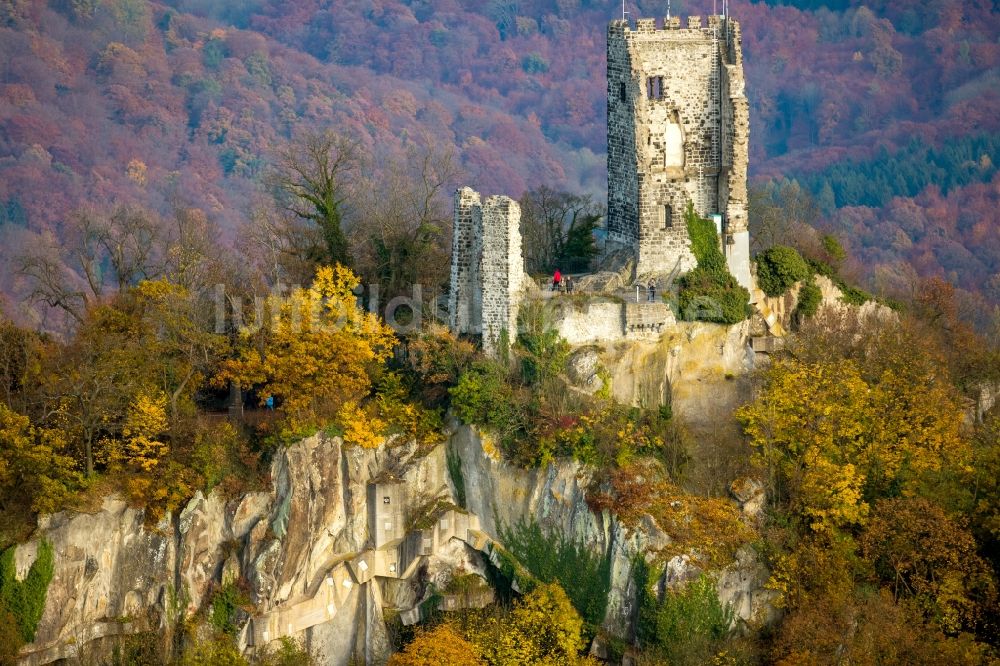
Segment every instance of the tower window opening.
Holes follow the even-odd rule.
[[[620,101],[624,102],[627,101],[627,89],[625,81],[621,81],[620,84],[619,93]]]
[[[673,227],[672,209],[669,204],[660,205],[658,212],[660,227],[665,230]]]
[[[647,97],[652,100],[662,100],[664,97],[664,93],[663,76],[647,77]]]

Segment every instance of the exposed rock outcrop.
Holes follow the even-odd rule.
[[[281,451],[272,465],[272,489],[228,501],[215,491],[206,497],[198,493],[178,515],[151,528],[145,525],[143,513],[112,497],[94,514],[57,514],[42,520],[35,539],[19,548],[21,559],[29,562],[40,538],[51,541],[55,551],[55,572],[35,642],[24,649],[23,664],[43,664],[74,655],[93,639],[143,631],[163,631],[180,612],[194,613],[222,580],[224,568],[248,581],[255,605],[264,612],[312,595],[333,566],[363,550],[369,538],[366,486],[374,477],[404,471],[408,498],[414,506],[424,497],[448,493],[443,448],[412,461],[413,447],[381,448],[373,451],[343,446],[340,439],[317,435]],[[369,594],[355,595],[364,623],[337,617],[337,623],[352,627],[348,635],[369,634],[377,628],[371,618],[382,609]],[[316,630],[316,643],[339,652],[327,655],[333,663],[346,663],[357,645],[344,646],[344,630],[334,632],[338,640],[323,640],[324,630]]]
[[[425,596],[427,580],[443,586],[456,571],[481,573],[489,540],[501,541],[501,527],[532,519],[610,554],[612,582],[605,626],[614,633],[628,634],[634,609],[631,568],[635,554],[663,546],[667,538],[648,516],[639,529],[629,532],[605,515],[591,513],[586,503],[587,471],[574,462],[527,472],[499,460],[489,442],[470,427],[456,428],[450,444],[460,456],[469,513],[433,513],[445,538],[429,547],[431,532],[414,524],[423,521],[420,512],[436,497],[448,507],[456,496],[447,469],[445,444],[418,458],[410,445],[367,450],[344,446],[340,439],[317,435],[280,451],[272,464],[272,489],[226,500],[220,493],[197,494],[180,513],[153,527],[145,526],[143,513],[111,497],[94,514],[58,514],[44,519],[34,539],[17,550],[19,569],[29,566],[40,539],[50,540],[55,550],[55,572],[35,642],[24,649],[22,663],[33,666],[100,650],[100,638],[154,631],[165,637],[176,619],[204,607],[224,578],[240,576],[247,584],[257,611],[241,634],[241,643],[252,647],[288,634],[300,638],[329,664],[345,664],[356,656],[375,664],[389,649],[383,610],[412,608]],[[393,515],[407,522],[407,538],[387,551],[373,551],[369,489],[372,481],[398,480],[400,506]],[[753,563],[723,577],[726,593],[740,603],[741,613],[759,613],[752,599],[762,580]],[[405,553],[415,535],[423,574],[417,577],[387,568],[389,562],[415,561]],[[445,524],[448,516],[469,528]]]

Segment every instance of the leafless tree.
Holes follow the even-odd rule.
[[[275,168],[269,178],[274,191],[277,207],[317,230],[319,242],[307,249],[307,259],[316,264],[351,264],[350,253],[343,227],[343,211],[360,168],[360,153],[356,142],[330,131],[304,133],[278,150]]]
[[[819,241],[813,227],[819,217],[819,210],[814,198],[809,191],[801,187],[798,181],[771,182],[766,186],[751,187],[749,193],[749,226],[754,252],[760,252],[776,245],[792,245],[801,250],[804,244],[814,244]]]
[[[435,289],[447,281],[449,267],[448,254],[451,220],[448,190],[455,182],[457,173],[452,153],[436,150],[429,142],[409,147],[403,159],[396,159],[367,175],[365,189],[357,196],[351,235],[357,258],[357,267],[367,281],[379,284],[383,295],[388,298],[402,294],[417,283]]]
[[[557,268],[564,270],[581,270],[586,268],[589,261],[596,252],[593,239],[593,232],[604,215],[603,207],[594,202],[589,195],[580,195],[553,190],[545,185],[524,194],[520,202],[522,215],[521,220],[526,267],[529,273],[546,273]]]
[[[158,215],[142,208],[122,205],[108,214],[85,210],[78,211],[67,226],[64,242],[60,243],[50,234],[42,235],[30,250],[19,258],[19,270],[32,284],[31,299],[65,311],[79,323],[87,306],[109,294],[122,290],[143,280],[161,276],[166,266],[165,254],[167,246],[166,229]]]
[[[279,285],[298,285],[307,284],[314,274],[316,265],[315,249],[324,243],[318,228],[274,206],[273,202],[261,200],[255,203],[236,243],[238,251],[246,258],[263,280],[263,286],[273,288]]]

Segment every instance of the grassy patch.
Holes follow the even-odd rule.
[[[466,498],[466,490],[464,478],[462,470],[462,461],[458,452],[454,447],[450,446],[446,450],[446,462],[449,475],[455,490],[456,499],[460,507],[464,509],[467,507]]]

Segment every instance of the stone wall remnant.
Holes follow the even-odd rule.
[[[479,193],[465,186],[456,193],[450,290],[449,297],[450,328],[456,334],[482,335],[483,350],[489,355],[497,355],[502,340],[513,341],[517,333],[517,318],[524,282],[524,268],[520,229],[520,208],[517,202],[507,196],[492,196],[483,201]]]

